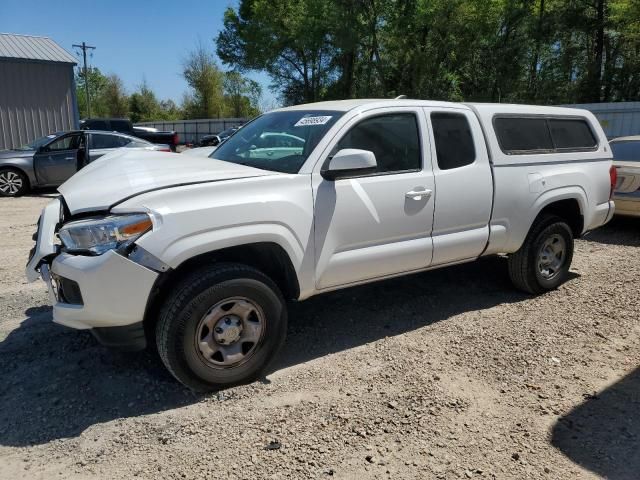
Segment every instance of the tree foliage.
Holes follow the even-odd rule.
[[[183,75],[190,88],[190,92],[186,94],[183,100],[183,107],[186,118],[252,117],[259,113],[259,103],[261,95],[261,88],[256,82],[246,78],[236,71],[224,72],[219,69],[213,54],[201,42],[194,50],[189,53],[183,64]]]
[[[169,120],[182,118],[182,110],[172,101],[158,101],[145,79],[132,94],[128,94],[120,77],[115,74],[105,75],[97,68],[93,67],[88,69],[87,76],[89,80],[89,92],[91,107],[90,117],[121,118],[129,118],[134,122],[153,120]],[[76,79],[77,96],[80,118],[87,118],[89,114],[86,103],[85,78],[83,70],[79,69]]]
[[[268,72],[285,103],[297,103],[336,98],[409,96],[434,99],[545,103],[559,103],[640,100],[640,0],[241,0],[237,9],[230,8],[225,11],[224,27],[217,37],[217,53],[224,63],[239,71],[260,70]]]

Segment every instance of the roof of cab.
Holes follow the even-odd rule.
[[[416,106],[444,108],[472,109],[480,114],[491,115],[498,113],[507,114],[555,115],[578,116],[591,116],[587,110],[574,108],[550,106],[518,104],[492,103],[462,103],[413,99],[377,99],[356,99],[327,101],[303,104],[276,109],[275,111],[310,110],[347,111],[364,106],[375,108],[381,108],[391,106]]]
[[[350,99],[348,100],[337,100],[303,104],[281,108],[274,111],[308,110],[347,111],[366,105],[367,106],[380,108],[390,106],[415,106],[434,107],[467,108],[464,104],[438,101],[411,99]]]

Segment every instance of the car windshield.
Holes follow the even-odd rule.
[[[332,125],[342,116],[343,112],[330,111],[292,110],[290,111],[272,112],[261,116],[244,126],[216,149],[210,156],[211,158],[262,169],[287,173],[297,173],[320,140]]]
[[[44,137],[39,138],[35,140],[30,143],[23,145],[15,149],[18,150],[25,151],[36,150],[42,146],[58,136],[58,134],[52,134]]]
[[[627,161],[633,161],[640,162],[640,141],[620,141],[618,142],[613,142],[610,144],[614,158],[614,160]]]

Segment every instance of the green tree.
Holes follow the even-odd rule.
[[[248,118],[256,116],[260,113],[260,109],[259,105],[262,92],[260,85],[256,82],[246,78],[236,71],[232,71],[224,73],[224,84],[225,116],[240,118]]]
[[[129,109],[131,121],[135,123],[138,122],[158,120],[159,119],[161,110],[160,105],[154,93],[150,88],[144,78],[143,82],[139,85],[137,90],[129,97]]]
[[[285,103],[299,103],[325,99],[359,97],[391,97],[402,94],[417,98],[542,103],[571,103],[579,101],[638,100],[640,95],[640,0],[240,0],[238,8],[225,11],[224,27],[216,39],[218,55],[225,64],[240,71],[259,70],[268,72]]]
[[[103,106],[104,110],[108,112],[106,116],[111,117],[127,117],[129,113],[129,99],[121,79],[115,74],[111,74],[105,78],[105,83],[100,96],[101,98],[100,102]]]
[[[79,68],[76,77],[76,93],[80,118],[86,118],[89,116],[85,86],[85,84],[88,80],[89,92],[89,98],[91,110],[90,114],[93,117],[105,116],[106,108],[103,99],[103,95],[104,89],[107,83],[107,79],[97,67],[88,67],[86,77],[83,69]]]
[[[217,37],[217,53],[222,60],[240,71],[253,70],[265,70],[270,74],[274,84],[279,86],[283,98],[286,103],[295,103],[315,101],[324,97],[333,71],[331,47],[328,32],[332,15],[332,6],[330,0],[242,0],[237,11],[231,8],[226,10],[224,18],[224,28]]]
[[[218,67],[212,54],[205,48],[203,44],[199,44],[196,49],[190,52],[183,63],[183,75],[191,90],[183,102],[183,107],[188,118],[217,118],[224,115],[224,96],[223,87],[224,75]]]

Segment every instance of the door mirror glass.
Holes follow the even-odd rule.
[[[322,176],[329,180],[335,180],[340,178],[363,175],[375,172],[377,168],[377,161],[374,153],[368,150],[352,149],[341,149],[331,159],[327,168],[321,171]]]

